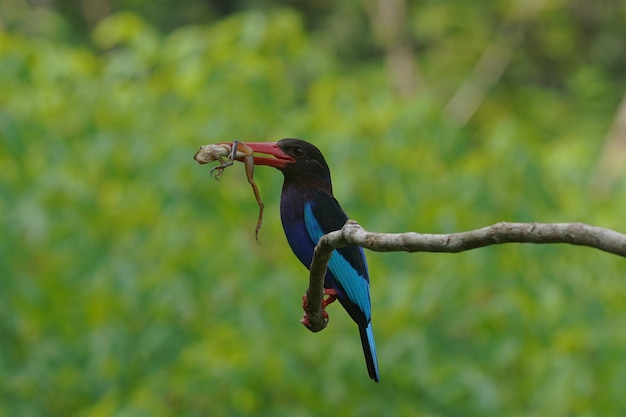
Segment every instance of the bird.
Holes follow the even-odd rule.
[[[320,150],[314,145],[304,140],[293,138],[286,138],[275,142],[243,142],[255,152],[265,154],[272,157],[254,156],[254,164],[274,167],[281,171],[284,177],[280,202],[280,214],[283,228],[289,245],[296,256],[307,269],[311,265],[314,249],[320,237],[327,233],[341,229],[349,218],[335,198],[333,193],[330,170]],[[329,295],[324,305],[337,299],[358,327],[369,377],[377,383],[380,379],[371,316],[370,288],[368,267],[363,249],[357,246],[345,246],[332,252],[324,282],[325,294]]]

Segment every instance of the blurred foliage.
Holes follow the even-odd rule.
[[[0,416],[60,415],[96,416],[237,415],[308,416],[318,415],[527,416],[616,415],[626,409],[626,291],[623,259],[586,248],[557,245],[492,247],[455,255],[369,253],[374,318],[382,380],[378,386],[367,378],[356,328],[340,308],[330,307],[331,325],[321,334],[311,334],[298,323],[307,275],[286,244],[277,214],[282,175],[271,169],[257,169],[256,178],[267,206],[260,246],[253,240],[257,206],[240,165],[226,171],[221,184],[210,179],[208,168],[191,160],[199,145],[232,139],[274,140],[291,135],[309,140],[321,147],[333,171],[336,195],[350,215],[371,231],[454,232],[502,221],[581,221],[624,231],[624,174],[606,195],[589,186],[605,136],[626,86],[623,44],[626,9],[621,2],[548,1],[526,30],[509,67],[468,124],[460,129],[441,110],[501,28],[519,19],[515,2],[417,2],[409,8],[410,35],[428,88],[416,96],[400,98],[390,87],[380,49],[367,32],[366,11],[355,1],[277,7],[268,0],[253,8],[248,3],[194,2],[179,8],[168,2],[153,2],[173,13],[170,21],[145,1],[119,2],[130,6],[83,27],[67,9],[44,9],[9,0],[3,5],[0,54]]]

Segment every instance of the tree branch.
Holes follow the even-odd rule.
[[[327,234],[321,237],[315,249],[312,263],[310,267],[310,280],[307,292],[308,302],[304,309],[309,319],[307,328],[313,332],[322,330],[327,324],[322,315],[323,284],[327,269],[327,264],[334,249],[352,245],[380,252],[398,251],[415,252],[442,252],[455,253],[492,245],[506,243],[534,243],[538,244],[555,243],[564,243],[591,247],[626,258],[626,235],[607,229],[580,223],[512,223],[502,222],[476,230],[450,234],[434,234],[404,233],[392,234],[368,232],[354,221],[349,220],[342,229]]]

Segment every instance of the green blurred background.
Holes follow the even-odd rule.
[[[561,245],[505,245],[456,254],[368,253],[381,384],[368,380],[356,327],[340,307],[330,306],[331,326],[315,335],[298,323],[308,274],[289,251],[277,213],[282,176],[275,169],[258,168],[255,177],[267,206],[259,246],[254,238],[257,207],[241,165],[230,168],[218,183],[192,158],[199,145],[236,139],[263,141],[297,136],[319,145],[331,166],[336,195],[348,213],[370,231],[447,233],[480,227],[500,221],[584,222],[624,231],[626,127],[617,120],[626,116],[626,4],[621,0],[414,1],[398,0],[288,1],[0,0],[0,416],[458,416],[617,416],[626,410],[626,274],[624,259],[591,249]]]

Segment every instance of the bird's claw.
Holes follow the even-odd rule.
[[[333,289],[325,289],[324,294],[325,298],[322,299],[321,306],[321,313],[322,321],[321,326],[317,325],[313,325],[310,320],[308,311],[308,298],[306,292],[303,296],[302,304],[304,312],[303,318],[300,322],[308,329],[313,332],[317,332],[327,327],[329,320],[329,316],[325,309],[326,307],[337,299],[337,292]]]
[[[307,294],[305,293],[302,300],[302,306],[304,311],[302,320],[300,322],[309,330],[313,332],[317,332],[327,327],[329,320],[329,314],[325,311],[325,307],[324,300],[322,302],[322,307],[321,311],[322,319],[322,326],[317,325],[315,326],[311,323],[308,312],[307,313],[308,301]]]
[[[314,328],[309,319],[308,313],[304,312],[303,318],[300,322],[308,329],[313,332],[317,332],[327,327],[327,325],[329,321],[329,316],[327,312],[326,311],[322,311],[323,322],[323,326],[320,328]]]
[[[336,290],[332,289],[324,289],[324,295],[327,297],[322,300],[322,309],[323,309],[327,306],[335,301],[336,301],[338,295],[337,294]]]

